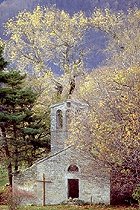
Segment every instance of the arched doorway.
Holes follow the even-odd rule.
[[[79,179],[68,179],[68,198],[71,198],[69,197],[74,198],[79,198]],[[79,168],[75,165],[70,165],[68,168],[68,172],[72,174],[74,173],[74,174],[78,172],[79,172]]]

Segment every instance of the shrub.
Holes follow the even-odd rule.
[[[138,185],[135,189],[132,195],[134,199],[138,201],[139,207],[140,209],[140,185]]]
[[[6,195],[5,196],[7,197],[7,201],[8,209],[11,210],[18,210],[21,204],[25,203],[27,201],[35,199],[35,196],[30,192],[28,192],[24,190],[18,189],[14,189],[14,191],[12,191],[11,187],[8,187],[6,191]]]

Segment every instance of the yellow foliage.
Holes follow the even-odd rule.
[[[55,8],[50,8],[37,6],[33,12],[28,11],[20,12],[16,17],[11,19],[7,22],[5,26],[5,30],[10,39],[7,40],[5,48],[5,52],[7,60],[11,62],[16,62],[16,68],[26,72],[27,69],[30,68],[34,74],[38,77],[48,70],[48,64],[50,67],[50,63],[53,63],[59,67],[57,68],[61,68],[60,74],[63,70],[65,74],[69,75],[70,78],[75,75],[79,75],[83,70],[83,63],[82,61],[84,53],[81,53],[81,49],[80,46],[85,34],[85,30],[87,27],[87,19],[82,12],[74,14],[72,17],[67,12],[59,10]],[[81,59],[81,62],[76,62]]]
[[[109,69],[99,69],[95,70],[86,77],[83,80],[80,84],[78,95],[80,99],[87,102],[89,106],[89,111],[85,115],[77,117],[77,122],[79,121],[77,132],[73,133],[71,138],[76,145],[86,145],[85,149],[90,151],[96,159],[112,166],[121,166],[124,162],[127,163],[130,168],[133,161],[133,157],[139,159],[140,142],[139,121],[139,103],[140,97],[138,89],[138,85],[140,82],[140,67],[132,67],[128,69],[115,70]]]
[[[4,47],[5,44],[4,39],[3,41],[0,37],[0,47]]]
[[[140,62],[139,54],[140,52],[140,29],[139,25],[140,17],[140,10],[136,8],[137,9],[130,10],[126,13],[121,12],[115,13],[111,12],[111,10],[107,9],[103,11],[99,9],[95,11],[89,21],[90,21],[91,26],[108,34],[109,39],[108,44],[106,51],[108,56],[108,61],[109,65],[116,65],[114,66],[120,68],[125,68],[125,69],[134,65],[138,66]]]
[[[119,83],[120,83],[120,84],[125,82],[126,78],[124,74],[124,72],[120,72],[116,74],[114,80]]]

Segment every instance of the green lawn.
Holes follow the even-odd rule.
[[[99,205],[93,206],[79,206],[81,207],[77,206],[65,206],[57,205],[59,206],[54,206],[38,207],[37,206],[35,207],[32,206],[32,207],[27,206],[29,207],[23,207],[19,209],[22,210],[135,210],[139,208],[129,207],[123,207],[125,206],[119,207],[115,207],[107,206],[109,207],[101,206],[97,206]],[[5,206],[0,206],[0,210],[7,210],[9,209]]]

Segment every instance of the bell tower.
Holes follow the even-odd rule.
[[[78,101],[68,99],[65,102],[52,105],[51,108],[51,152],[54,153],[58,152],[64,149],[66,141],[68,137],[68,125],[70,122],[72,117],[73,119],[75,115],[75,113],[79,110],[86,110],[88,109],[88,105],[86,103],[82,103]]]

